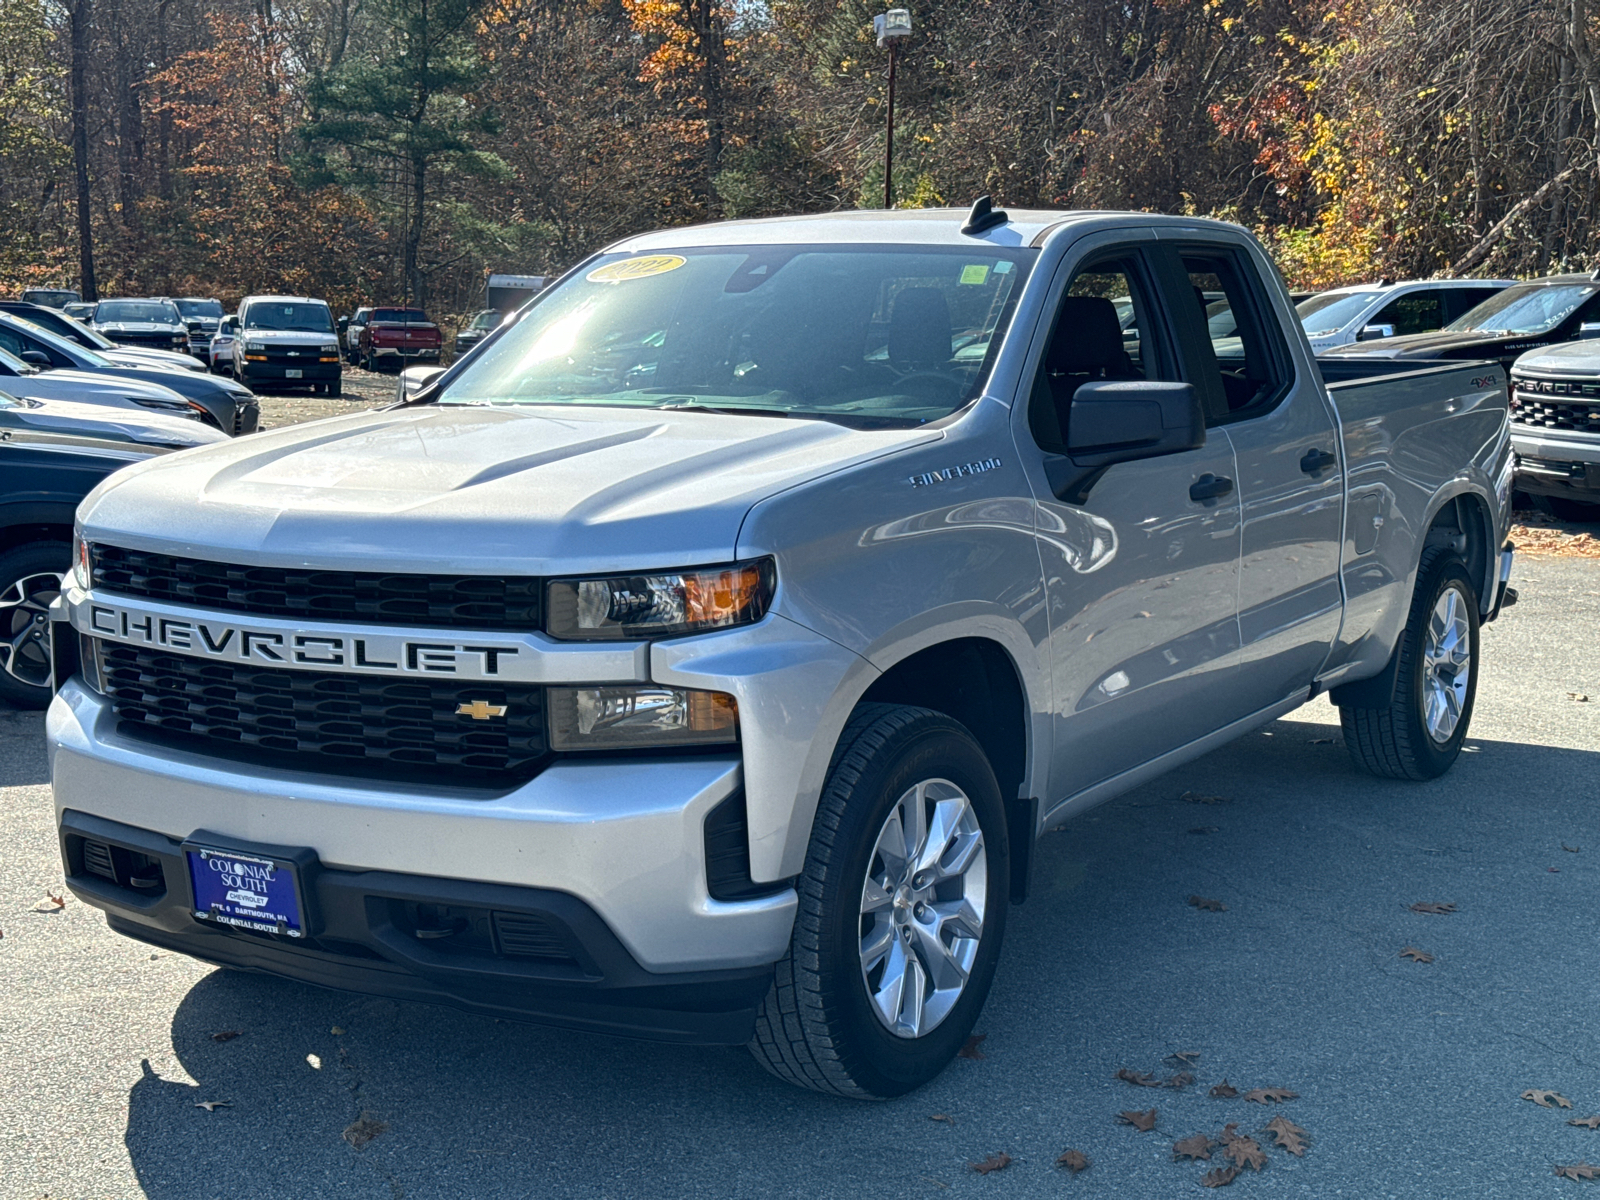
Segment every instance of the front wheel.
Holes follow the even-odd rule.
[[[1009,851],[1004,807],[991,765],[970,733],[952,718],[927,709],[876,704],[859,707],[841,737],[819,805],[804,870],[798,882],[799,905],[790,946],[759,1015],[750,1049],[762,1066],[789,1082],[815,1090],[862,1098],[887,1098],[908,1092],[938,1075],[967,1039],[989,992],[1003,936],[1009,893]]]
[[[1426,550],[1420,565],[1409,618],[1395,653],[1399,656],[1391,699],[1384,707],[1340,706],[1343,737],[1354,761],[1377,776],[1425,781],[1442,775],[1454,762],[1467,735],[1475,701],[1480,627],[1477,592],[1464,564],[1447,546]]]
[[[65,542],[36,542],[0,554],[0,699],[22,708],[44,709],[51,699],[51,632],[47,609],[60,592],[62,574],[71,569],[71,547]]]

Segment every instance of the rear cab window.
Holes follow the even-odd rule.
[[[1293,369],[1282,329],[1272,313],[1255,268],[1242,249],[1224,245],[1204,246],[1185,245],[1178,249],[1180,269],[1188,285],[1190,300],[1204,320],[1205,339],[1189,349],[1194,382],[1208,413],[1208,425],[1220,425],[1249,419],[1269,412],[1287,395],[1293,380]]]

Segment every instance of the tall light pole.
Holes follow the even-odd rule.
[[[873,18],[878,47],[888,49],[889,59],[886,144],[884,176],[884,208],[893,208],[892,191],[892,173],[896,54],[899,41],[911,35],[912,29],[910,12],[905,9],[892,9]]]

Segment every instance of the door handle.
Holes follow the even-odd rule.
[[[1336,465],[1337,459],[1335,455],[1326,451],[1314,448],[1307,451],[1300,461],[1300,470],[1309,475],[1315,475]]]
[[[1188,489],[1191,500],[1204,503],[1216,500],[1231,493],[1234,489],[1234,481],[1228,478],[1216,476],[1210,473],[1205,473]]]

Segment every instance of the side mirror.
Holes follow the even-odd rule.
[[[1590,340],[1600,338],[1600,323],[1587,322],[1580,324],[1575,340]]]
[[[431,366],[417,366],[404,369],[397,380],[396,402],[405,403],[413,399],[437,378],[445,372],[445,367]]]
[[[1081,505],[1104,472],[1115,464],[1179,453],[1204,446],[1206,439],[1205,418],[1201,403],[1191,384],[1161,381],[1092,381],[1080,386],[1073,395],[1067,420],[1067,455],[1046,455],[1044,463],[1047,478],[1057,499]]]
[[[29,349],[23,351],[19,356],[23,362],[45,369],[50,369],[54,365],[50,357],[41,351]]]
[[[1364,327],[1357,335],[1357,341],[1377,340],[1395,337],[1395,327],[1391,324],[1372,324]]]

